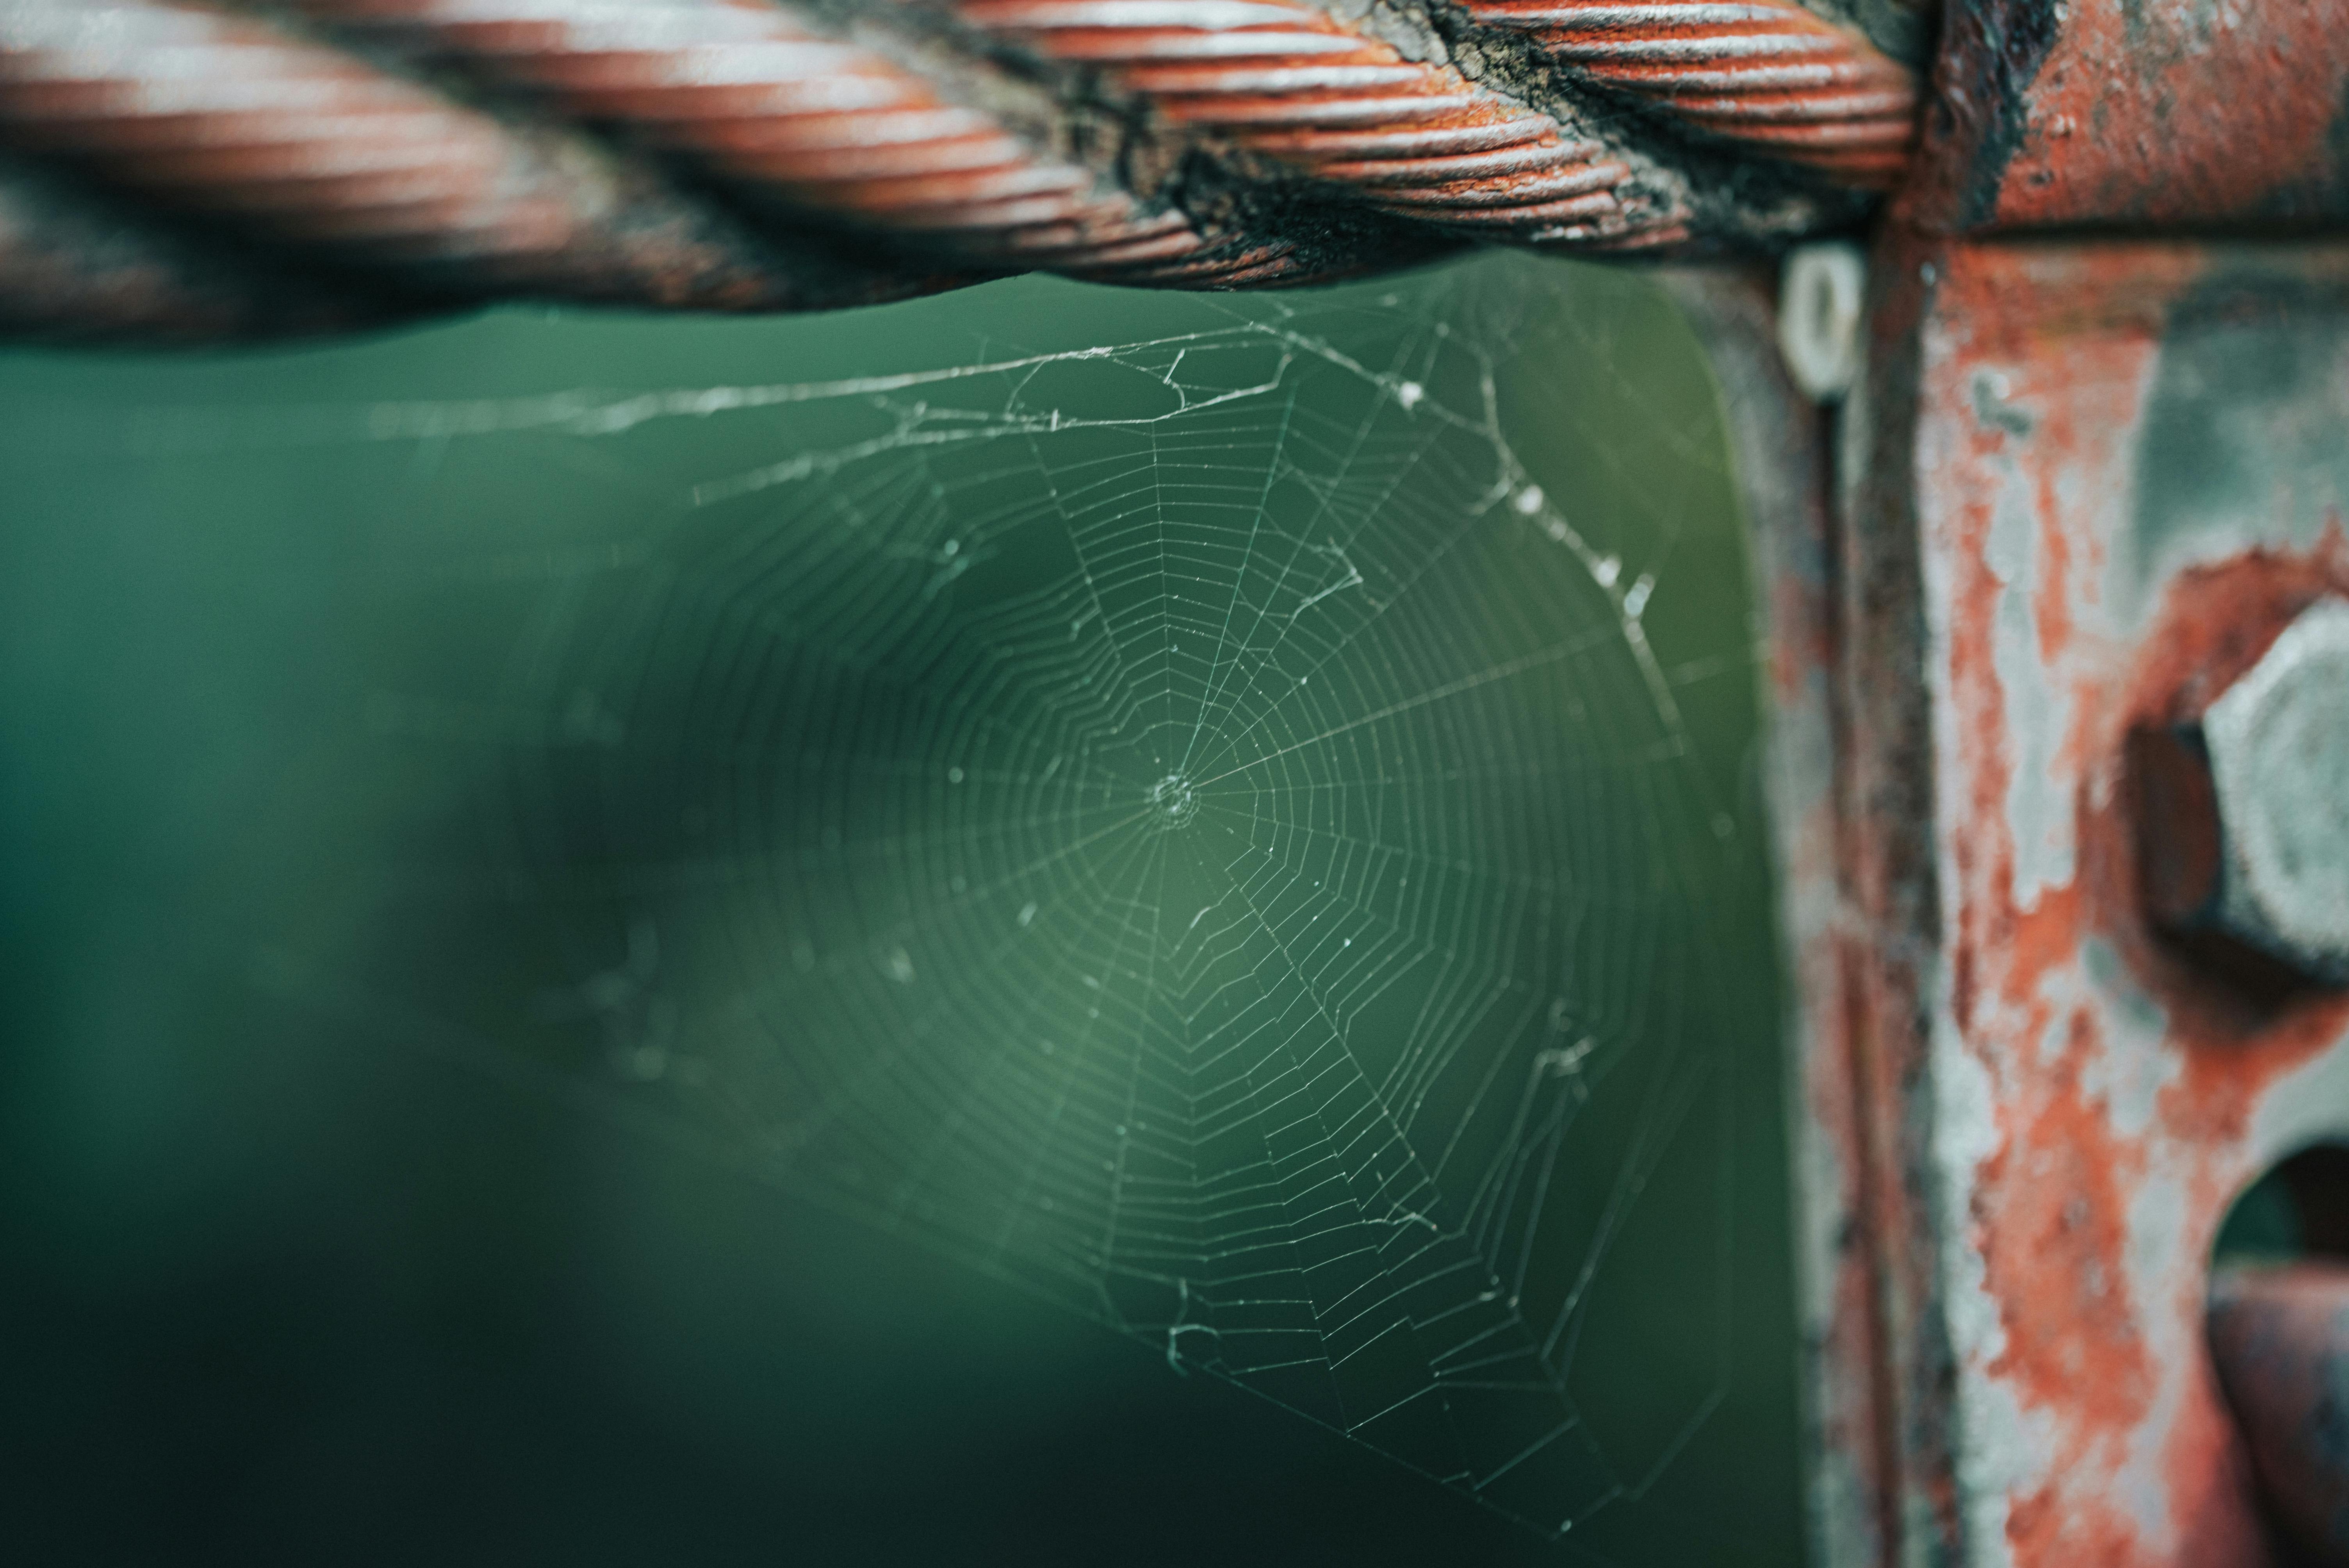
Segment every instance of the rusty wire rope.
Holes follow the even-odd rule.
[[[1915,112],[1916,85],[1907,70],[1800,6],[1764,0],[1463,0],[1464,10],[1482,24],[1523,30],[1550,56],[1603,85],[1642,99],[1692,128],[1752,150],[1799,161],[1856,185],[1889,186],[1905,162]]]
[[[0,0],[0,323],[15,330],[202,338],[309,331],[515,296],[719,311],[824,308],[1036,268],[1131,284],[1229,288],[1341,277],[1481,239],[1608,252],[1768,243],[1850,218],[1902,165],[1917,97],[1911,71],[1790,0],[1452,0],[1413,13],[1290,0]]]

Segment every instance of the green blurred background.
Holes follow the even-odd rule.
[[[1558,1563],[1575,1556],[1289,1413],[771,1180],[723,1138],[673,1125],[492,1037],[552,937],[527,928],[450,927],[414,889],[486,864],[464,747],[398,745],[380,721],[385,692],[496,688],[519,614],[484,565],[674,513],[683,488],[787,456],[793,428],[752,417],[684,423],[634,447],[559,430],[376,439],[371,407],[816,378],[1183,333],[1241,309],[1392,316],[1398,342],[1457,297],[1535,294],[1539,325],[1499,377],[1511,444],[1594,545],[1657,577],[1645,624],[1690,727],[1707,864],[1708,975],[1736,1063],[1733,1371],[1721,1403],[1611,1553],[1637,1563],[1795,1562],[1800,1554],[1795,1369],[1775,970],[1755,769],[1754,632],[1740,521],[1702,351],[1660,290],[1633,274],[1496,257],[1409,280],[1239,305],[1023,279],[877,310],[807,320],[663,322],[511,312],[361,343],[244,355],[0,354],[0,941],[7,953],[0,1164],[10,1234],[0,1305],[10,1367],[0,1429],[12,1559],[31,1562]]]

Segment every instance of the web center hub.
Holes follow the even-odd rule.
[[[1168,774],[1153,786],[1149,793],[1149,803],[1157,825],[1169,828],[1183,826],[1193,818],[1197,809],[1196,786],[1181,772]]]

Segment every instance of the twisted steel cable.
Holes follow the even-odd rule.
[[[1216,246],[1179,210],[1146,207],[1092,168],[1039,148],[993,113],[947,99],[927,77],[865,46],[825,35],[771,0],[296,0],[310,16],[392,35],[535,97],[570,116],[627,128],[651,145],[690,157],[711,174],[809,213],[923,241],[971,263],[1045,265],[1086,275],[1224,284],[1275,278],[1288,269],[1276,248]]]
[[[260,258],[224,255],[177,234],[157,229],[48,171],[16,159],[0,159],[0,334],[34,335],[59,326],[100,327],[155,341],[204,341],[352,329],[378,325],[397,314],[378,299],[325,290]]]
[[[204,215],[223,230],[450,293],[512,292],[708,308],[779,308],[821,301],[810,279],[823,271],[670,189],[656,175],[564,127],[512,124],[342,52],[212,6],[163,0],[11,0],[0,14],[0,119],[16,149],[62,160],[160,206]]]
[[[1785,0],[1462,0],[1464,10],[1480,24],[1524,31],[1551,57],[1609,87],[1635,96],[1706,132],[1749,150],[1798,161],[1855,184],[1880,188],[1893,183],[1906,161],[1915,120],[1918,88],[1913,75],[1855,36]]]
[[[1119,89],[1149,99],[1169,120],[1218,131],[1232,142],[1350,189],[1371,209],[1432,222],[1499,232],[1535,242],[1613,237],[1636,225],[1616,193],[1632,170],[1598,141],[1568,139],[1554,118],[1472,84],[1455,68],[1409,60],[1391,44],[1347,26],[1319,7],[1280,0],[962,0],[956,14],[983,32],[1014,40],[1053,60],[1106,67]],[[1677,213],[1643,214],[1646,227],[1679,226]]]
[[[1393,37],[1305,0],[906,0],[842,13],[850,0],[0,0],[0,139],[18,161],[0,165],[0,324],[240,334],[314,329],[497,297],[554,297],[675,308],[770,310],[857,303],[1030,267],[1154,286],[1232,287],[1310,281],[1481,238],[1613,250],[1780,236],[1853,211],[1831,186],[1885,184],[1904,156],[1916,89],[1908,71],[1787,0],[1459,0],[1433,15],[1442,33]],[[1732,181],[1603,108],[1607,93],[1630,93],[1702,134],[1769,157],[1788,173]],[[1536,69],[1495,69],[1479,43],[1531,47]],[[1597,83],[1601,112],[1573,93]]]

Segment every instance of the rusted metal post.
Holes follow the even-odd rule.
[[[2337,107],[2349,98],[2349,16],[2338,7],[2062,6],[2050,0],[1974,0],[1948,15],[1921,163],[1872,252],[1865,371],[1822,439],[1816,506],[1755,510],[1772,624],[1784,906],[1799,997],[1799,1109],[1820,1556],[1828,1564],[2254,1565],[2277,1560],[2254,1467],[2213,1365],[2208,1326],[2210,1246],[2230,1203],[2264,1168],[2314,1141],[2349,1138],[2349,1002],[2328,966],[2229,923],[2229,938],[2282,964],[2215,962],[2146,884],[2144,846],[2191,829],[2176,798],[2148,787],[2132,737],[2194,731],[2301,650],[2349,580],[2349,208]],[[2321,832],[2349,790],[2317,756],[2292,830]],[[2316,734],[2349,699],[2312,666],[2292,676]],[[2240,779],[2214,806],[2242,810]]]

